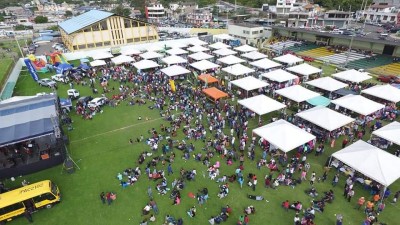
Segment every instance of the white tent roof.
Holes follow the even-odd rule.
[[[99,66],[106,65],[106,62],[103,60],[95,60],[91,62],[90,61],[90,65],[93,67]]]
[[[154,61],[145,59],[146,60],[142,60],[133,64],[135,68],[142,70],[144,69],[155,68],[160,66],[155,62]]]
[[[242,52],[248,52],[257,51],[258,49],[248,45],[244,45],[234,48],[236,50]]]
[[[193,52],[199,52],[208,51],[209,49],[199,45],[197,45],[192,47],[191,47],[187,49],[188,51]]]
[[[166,53],[168,53],[170,55],[178,55],[187,54],[188,52],[188,51],[178,48],[173,48],[166,51]]]
[[[161,59],[162,61],[168,65],[183,63],[186,63],[187,61],[186,59],[176,55],[172,55]]]
[[[139,55],[141,53],[138,49],[132,48],[131,47],[129,48],[122,49],[121,54],[126,55]]]
[[[188,57],[193,58],[193,59],[198,61],[202,60],[211,59],[209,58],[213,58],[215,57],[211,55],[203,52],[199,52],[189,55],[188,56]]]
[[[111,60],[113,63],[119,65],[117,64],[121,64],[130,62],[135,61],[131,56],[124,55],[120,55],[118,56],[111,59]]]
[[[224,71],[232,75],[237,76],[248,74],[256,71],[252,69],[245,66],[241,64],[234,64],[236,65],[229,66],[222,69]]]
[[[189,44],[196,46],[197,45],[205,45],[209,43],[203,41],[199,39],[193,39],[191,40],[190,40]]]
[[[217,42],[215,43],[214,43],[208,46],[211,48],[216,49],[226,48],[228,48],[232,47],[221,42]]]
[[[138,55],[142,58],[145,59],[150,59],[159,58],[163,57],[163,55],[159,53],[151,51]]]
[[[266,58],[264,58],[253,62],[249,62],[251,63],[249,64],[259,68],[264,69],[269,69],[278,67],[282,66],[282,65],[278,63],[273,61]]]
[[[345,108],[362,115],[369,115],[385,107],[384,105],[373,101],[366,98],[360,95],[354,95],[350,94],[337,99],[331,101],[333,104],[338,105]]]
[[[297,63],[299,62],[303,62],[304,60],[298,57],[291,54],[287,54],[282,56],[276,57],[275,56],[274,60],[277,61],[288,64],[288,65],[292,65]]]
[[[149,52],[155,52],[160,51],[164,49],[165,48],[161,46],[153,43],[151,44],[148,45],[148,47],[147,45],[145,49]]]
[[[372,78],[373,77],[369,76],[366,72],[360,72],[356,70],[352,69],[353,70],[348,70],[333,74],[331,75],[334,77],[338,79],[352,82],[357,83],[359,83]]]
[[[257,51],[251,51],[253,52],[249,52],[242,55],[241,56],[252,60],[256,60],[264,58],[267,58],[267,55],[264,54]]]
[[[320,78],[306,82],[306,84],[331,92],[335,91],[348,86],[346,83],[343,83],[334,79],[330,77],[323,77],[321,78]]]
[[[166,46],[169,48],[173,48],[171,49],[178,48],[184,48],[188,46],[187,44],[180,41],[176,41],[174,42],[170,42],[166,43]]]
[[[373,134],[391,142],[396,143],[394,144],[400,145],[400,123],[396,121],[393,122],[379,129],[372,132],[372,134]]]
[[[297,113],[296,116],[301,117],[301,118],[310,122],[326,130],[331,131],[335,130],[348,124],[349,124],[354,121],[354,119],[350,117],[344,115],[328,108],[320,106],[318,106],[308,110]]]
[[[161,68],[161,72],[165,74],[170,77],[185,74],[192,72],[190,71],[185,68],[181,66],[175,65],[169,67],[162,69]]]
[[[255,90],[261,88],[265,87],[269,85],[267,82],[263,81],[252,76],[248,76],[248,77],[243,78],[232,81],[230,83],[241,88],[247,91]]]
[[[244,62],[246,61],[242,59],[233,55],[229,55],[222,58],[216,60],[218,61],[228,65],[231,65]]]
[[[254,133],[266,140],[284,152],[288,152],[310,141],[315,139],[315,136],[286,121],[281,119],[279,120],[259,128],[253,129],[253,133]]]
[[[101,52],[99,51],[94,54],[91,54],[91,57],[95,60],[102,59],[113,58],[113,55],[111,53],[107,52]]]
[[[231,40],[236,39],[228,34],[223,33],[225,34],[221,34],[213,35],[214,40],[215,39],[227,40]]]
[[[370,178],[383,185],[387,187],[394,182],[400,177],[400,159],[394,155],[380,149],[361,140],[358,141],[339,151],[331,155],[336,158],[352,168]]]
[[[270,72],[262,74],[260,75],[272,81],[274,81],[279,82],[279,83],[288,81],[293,80],[299,77],[297,76],[292,74],[284,70],[280,69],[276,70],[274,70]]]
[[[318,93],[307,89],[299,85],[295,85],[289,87],[277,90],[276,89],[276,93],[292,100],[298,102],[302,102],[313,98],[322,95]]]
[[[254,112],[259,115],[262,115],[285,108],[287,106],[275,100],[264,95],[259,95],[253,97],[241,100],[238,101],[239,104]]]
[[[297,65],[289,68],[287,68],[287,70],[304,76],[308,76],[314,74],[320,73],[322,70],[313,66],[310,65],[306,63],[302,63],[304,64]]]
[[[237,52],[227,48],[224,48],[220,49],[212,52],[215,54],[221,56],[233,55],[237,53]]]
[[[219,67],[220,67],[220,66],[207,60],[201,60],[203,61],[199,61],[191,64],[189,64],[193,67],[201,71],[204,71],[209,69],[213,69]]]
[[[392,85],[387,84],[385,85],[378,85],[362,90],[361,93],[364,93],[372,96],[392,102],[396,103],[400,101],[400,89],[397,88],[392,86]]]

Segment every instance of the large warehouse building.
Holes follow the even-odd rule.
[[[64,43],[70,51],[74,51],[78,50],[109,46],[118,46],[133,43],[158,41],[158,35],[156,27],[151,24],[145,22],[130,18],[116,15],[112,13],[96,10],[91,10],[91,11],[65,21],[59,24],[62,39]]]

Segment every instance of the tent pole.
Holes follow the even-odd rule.
[[[383,193],[381,195],[380,202],[382,203],[383,202],[383,198],[385,193],[387,189],[387,186],[384,186]]]
[[[332,166],[331,165],[333,156],[330,156],[329,163],[328,162],[328,167]]]

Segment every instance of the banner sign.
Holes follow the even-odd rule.
[[[39,79],[38,75],[30,60],[31,59],[25,59],[24,61],[26,65],[28,70],[32,77],[35,81],[38,81]]]

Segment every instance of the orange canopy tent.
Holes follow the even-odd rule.
[[[207,84],[214,83],[215,83],[219,82],[219,80],[209,74],[203,74],[199,76],[198,75],[198,79],[201,81],[202,81]]]
[[[204,89],[202,90],[206,95],[210,97],[215,101],[216,101],[221,98],[228,97],[228,94],[214,87],[212,87],[210,88]]]

